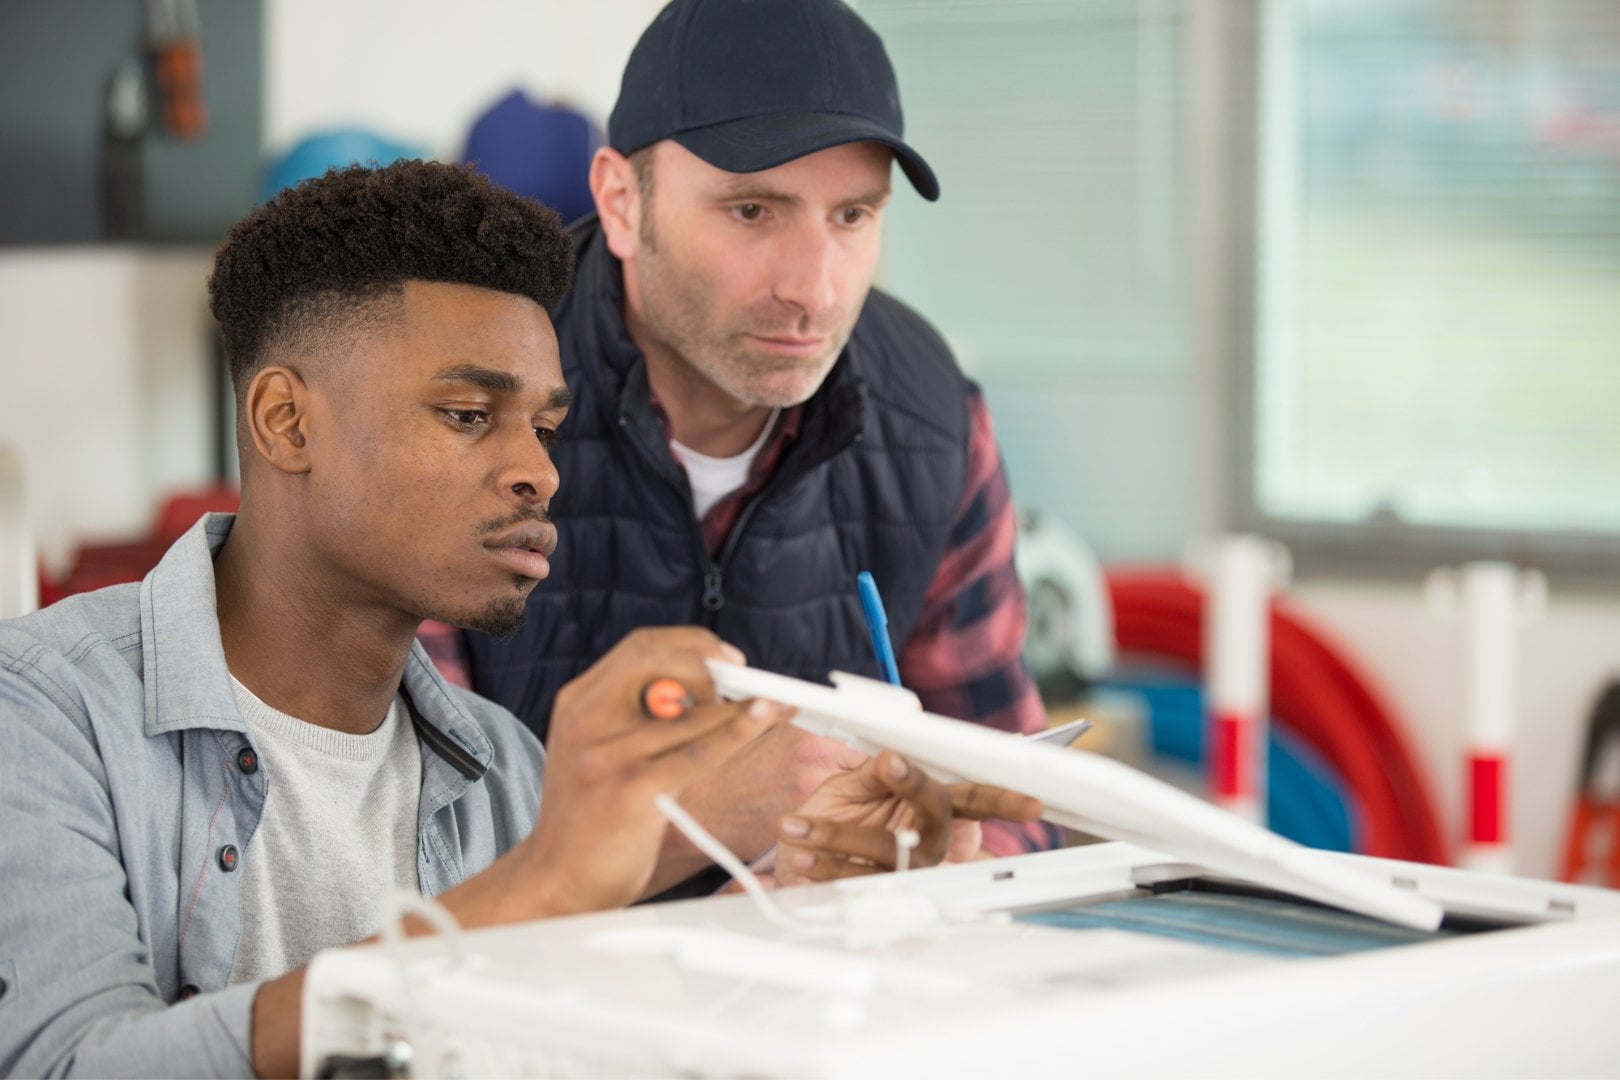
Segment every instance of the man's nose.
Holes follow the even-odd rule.
[[[547,504],[555,494],[561,481],[548,449],[532,431],[520,431],[503,440],[502,450],[504,458],[499,483],[503,490],[509,490],[525,501]]]
[[[813,317],[835,307],[838,297],[838,274],[841,252],[834,239],[820,223],[804,223],[790,233],[780,255],[775,293],[777,299],[797,307]]]

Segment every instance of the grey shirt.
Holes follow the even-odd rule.
[[[241,855],[238,876],[245,930],[237,947],[230,982],[270,979],[305,965],[321,949],[352,944],[379,932],[381,907],[396,889],[419,893],[417,812],[422,755],[403,699],[396,697],[382,724],[369,733],[355,734],[324,727],[271,708],[233,677],[233,691],[274,797],[267,800],[258,829]]]
[[[211,562],[235,519],[211,514],[176,543],[144,581],[74,597],[23,618],[0,622],[0,985],[0,1075],[251,1075],[249,1021],[258,982],[228,983],[243,928],[239,867],[273,792],[235,701],[220,642]],[[417,867],[422,892],[434,896],[482,870],[530,831],[538,811],[543,754],[535,738],[504,709],[444,682],[418,645],[407,662],[402,686],[421,748]]]

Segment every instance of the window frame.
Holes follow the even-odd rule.
[[[1280,516],[1262,509],[1258,497],[1258,417],[1263,176],[1262,142],[1267,32],[1278,24],[1272,11],[1290,0],[1224,0],[1219,4],[1193,4],[1189,13],[1193,45],[1188,85],[1199,106],[1189,110],[1188,159],[1194,175],[1212,179],[1207,185],[1191,185],[1195,370],[1202,372],[1198,398],[1205,405],[1203,448],[1224,465],[1206,469],[1203,479],[1216,494],[1203,517],[1219,530],[1259,533],[1288,545],[1297,571],[1304,575],[1374,579],[1410,578],[1438,566],[1480,560],[1503,560],[1537,567],[1554,579],[1620,590],[1620,533],[1499,529],[1380,521],[1345,523]]]

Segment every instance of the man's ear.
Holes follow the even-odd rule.
[[[589,182],[603,233],[610,251],[622,261],[633,258],[639,246],[640,218],[643,208],[634,166],[626,157],[610,147],[603,146],[597,150],[590,167]]]
[[[309,387],[298,372],[286,366],[271,365],[258,372],[249,385],[243,406],[244,418],[251,444],[260,456],[275,469],[288,474],[309,473],[311,466],[307,445]]]

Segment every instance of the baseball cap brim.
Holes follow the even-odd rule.
[[[814,152],[854,142],[875,141],[892,149],[902,170],[922,197],[931,201],[938,199],[941,190],[933,171],[916,151],[875,122],[851,115],[794,111],[750,116],[675,133],[669,137],[711,165],[729,172],[747,173],[769,169]]]

